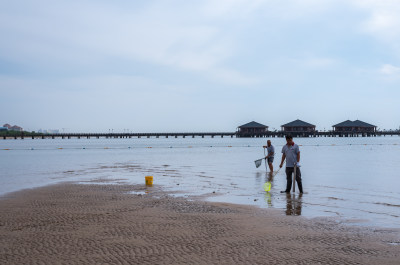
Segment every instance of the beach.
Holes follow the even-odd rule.
[[[342,223],[358,226],[376,226],[388,228],[400,228],[399,201],[400,196],[398,172],[400,144],[400,137],[389,137],[361,138],[306,138],[296,139],[301,151],[302,175],[305,194],[300,198],[298,192],[289,198],[279,192],[286,188],[286,175],[283,169],[279,171],[280,156],[275,157],[273,180],[266,171],[265,162],[257,169],[253,161],[264,156],[262,145],[266,145],[263,138],[179,138],[159,139],[155,138],[127,139],[63,139],[0,141],[0,196],[16,191],[56,184],[62,182],[71,181],[75,182],[97,180],[105,181],[119,179],[126,184],[135,185],[143,184],[146,175],[153,175],[155,187],[161,187],[166,192],[174,193],[186,198],[205,196],[208,201],[241,204],[287,211],[291,201],[297,201],[297,205],[292,205],[296,214],[309,218],[320,217],[331,217]],[[276,150],[282,150],[283,139],[273,139]],[[271,181],[271,190],[267,194],[263,188],[263,183]]]
[[[306,218],[298,216],[287,216],[277,209],[264,209],[252,206],[207,202],[199,198],[195,200],[172,196],[158,188],[147,189],[145,185],[107,184],[94,184],[89,182],[78,184],[70,182],[10,193],[0,199],[0,264],[398,264],[400,258],[399,231],[395,229],[346,226],[328,218]]]

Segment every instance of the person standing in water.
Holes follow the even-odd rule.
[[[286,169],[287,183],[286,190],[280,192],[283,193],[285,192],[289,194],[292,186],[292,174],[294,172],[294,168],[296,165],[296,181],[298,185],[299,190],[302,195],[303,191],[302,182],[301,176],[300,165],[300,151],[298,145],[293,142],[293,138],[291,135],[287,135],[286,140],[287,144],[283,146],[282,151],[282,158],[280,166],[281,169],[286,158]],[[293,183],[294,186],[296,184],[294,183]]]
[[[267,148],[267,153],[268,153],[266,157],[265,156],[266,162],[267,162],[271,173],[273,172],[273,164],[275,152],[274,146],[272,145],[270,140],[267,141],[267,146],[263,146],[263,148]]]

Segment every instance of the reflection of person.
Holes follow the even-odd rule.
[[[287,144],[283,146],[282,151],[282,158],[280,166],[281,169],[286,158],[286,169],[287,183],[286,190],[280,192],[284,193],[283,192],[289,193],[291,189],[292,185],[292,174],[294,172],[294,168],[296,165],[296,179],[300,193],[303,193],[301,174],[299,165],[300,159],[300,151],[298,145],[293,142],[293,140],[292,136],[288,135],[287,134],[286,139]],[[294,186],[296,184],[294,183],[293,183]]]
[[[267,146],[263,146],[263,148],[267,148],[267,152],[268,152],[267,156],[265,158],[267,161],[270,171],[271,172],[273,172],[273,164],[275,152],[274,145],[273,147],[270,140],[267,141]]]
[[[272,195],[268,192],[266,192],[265,195],[265,197],[264,197],[267,207],[271,207],[273,206],[271,196]]]
[[[297,199],[296,199],[294,194],[290,195],[292,194],[287,193],[286,195],[287,203],[286,211],[286,215],[301,215],[302,209],[302,198],[301,200],[302,194],[299,194]]]

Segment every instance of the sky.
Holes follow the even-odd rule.
[[[138,1],[64,0],[16,1],[0,0],[0,126],[6,123],[20,126],[29,131],[44,129],[57,129],[64,132],[212,132],[233,132],[239,126],[252,121],[268,125],[270,130],[280,129],[280,125],[299,119],[315,125],[317,130],[330,130],[334,124],[347,120],[361,120],[375,125],[380,129],[400,129],[400,0],[254,0]]]

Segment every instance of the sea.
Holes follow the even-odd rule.
[[[282,215],[301,216],[308,218],[330,218],[336,222],[352,225],[371,227],[400,228],[400,137],[394,136],[342,138],[341,137],[295,138],[295,143],[299,145],[301,154],[301,170],[304,194],[299,194],[297,187],[295,193],[286,194],[280,192],[286,188],[286,176],[284,167],[279,170],[282,146],[286,143],[284,138],[270,138],[276,150],[273,173],[267,172],[264,161],[258,169],[253,161],[263,158],[267,138],[235,138],[225,137],[203,138],[199,137],[157,138],[89,139],[15,139],[0,140],[0,196],[5,197],[11,192],[64,182],[111,184],[128,184],[143,185],[147,193],[151,193],[152,189],[160,188],[174,196],[179,196],[191,199],[199,197],[209,201],[251,205],[263,208],[277,209]],[[145,176],[153,176],[153,186],[145,186]],[[269,181],[272,187],[266,192],[263,187]]]

